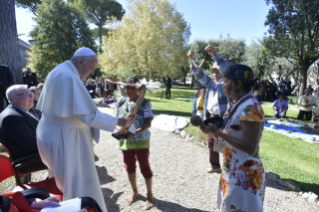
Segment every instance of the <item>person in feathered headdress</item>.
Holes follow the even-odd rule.
[[[147,190],[147,200],[145,208],[147,210],[153,208],[152,180],[153,174],[149,162],[150,131],[148,130],[151,126],[151,123],[153,119],[153,115],[150,102],[144,98],[143,99],[139,98],[139,88],[142,84],[138,78],[131,76],[125,82],[120,85],[124,87],[126,95],[121,98],[117,103],[114,109],[114,115],[120,117],[125,117],[131,113],[138,102],[142,101],[137,111],[133,124],[125,135],[125,139],[119,139],[119,148],[122,149],[126,172],[127,171],[129,180],[132,187],[133,193],[128,197],[127,201],[128,205],[131,205],[139,194],[136,183],[136,159],[139,163],[141,172],[145,179]]]

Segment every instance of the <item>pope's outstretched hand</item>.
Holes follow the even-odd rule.
[[[195,59],[195,55],[193,50],[189,50],[188,54],[187,55],[190,60],[194,60]]]
[[[123,118],[118,118],[118,122],[117,124],[118,126],[122,126],[126,128],[129,128],[132,124],[135,118],[135,115],[134,115],[132,116],[131,116]]]
[[[205,47],[205,49],[209,55],[214,56],[215,56],[215,53],[213,47],[210,45],[209,45]]]

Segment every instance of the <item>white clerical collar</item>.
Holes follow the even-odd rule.
[[[70,66],[70,67],[73,72],[79,77],[81,78],[81,77],[77,69],[72,62],[68,60],[68,61],[65,62]]]

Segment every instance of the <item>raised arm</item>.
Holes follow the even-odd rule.
[[[224,75],[225,72],[228,67],[229,66],[228,61],[221,57],[217,54],[215,52],[212,46],[208,45],[205,49],[209,55],[211,55],[213,59],[217,62],[219,73],[220,71],[221,75]]]
[[[206,87],[208,86],[208,85],[212,80],[208,75],[203,72],[201,68],[197,68],[199,65],[196,60],[195,57],[194,51],[192,50],[190,50],[187,55],[189,57],[190,61],[190,68],[196,78],[200,83]],[[194,61],[196,63],[197,67],[196,68],[192,61]]]

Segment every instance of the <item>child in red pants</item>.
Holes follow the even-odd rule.
[[[139,193],[137,188],[136,181],[136,160],[138,160],[140,167],[140,169],[145,179],[146,184],[147,188],[147,200],[145,208],[147,211],[153,207],[152,182],[152,173],[148,159],[149,157],[150,131],[147,129],[150,128],[153,115],[150,102],[148,100],[144,99],[139,108],[134,120],[133,124],[130,129],[126,135],[126,139],[119,141],[119,147],[122,151],[126,170],[133,190],[133,192],[127,200],[129,206],[135,201],[135,200]],[[132,109],[136,104],[139,99],[138,95],[139,91],[136,85],[139,81],[136,77],[129,77],[125,82],[130,85],[125,86],[125,91],[127,96],[120,99],[117,103],[115,108],[115,112],[118,117],[124,117],[131,113]]]

